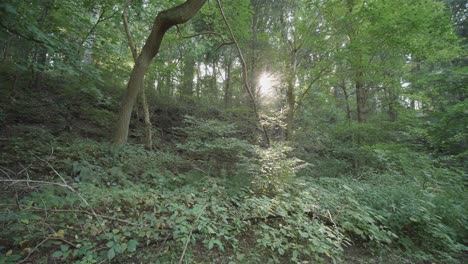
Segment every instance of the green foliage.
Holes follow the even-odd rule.
[[[259,101],[264,97],[255,78],[272,73],[278,80],[274,102],[259,104],[259,110],[273,140],[268,148],[253,145],[258,137],[257,121],[246,100],[240,66],[215,1],[209,1],[193,20],[167,33],[159,53],[145,78],[153,124],[160,133],[156,151],[147,151],[140,145],[114,146],[106,141],[116,120],[117,107],[133,63],[121,25],[122,4],[114,1],[8,1],[0,3],[0,42],[2,53],[0,103],[0,263],[32,262],[97,263],[173,263],[181,260],[192,263],[277,263],[328,262],[347,263],[350,251],[368,248],[383,261],[389,251],[389,262],[426,262],[456,263],[466,251],[467,216],[466,173],[463,162],[466,157],[466,58],[453,58],[462,52],[443,3],[439,1],[282,1],[223,1],[225,12],[246,59],[249,80]],[[139,51],[156,13],[183,1],[138,1],[131,2],[128,12],[131,32]],[[296,113],[294,142],[283,142],[284,82],[290,71],[290,51],[297,52],[295,76]],[[365,122],[356,122],[358,80],[363,81]],[[178,100],[186,81],[193,81],[192,95]],[[453,11],[463,35],[463,12]],[[129,136],[133,144],[140,136],[138,130]],[[132,122],[131,127],[139,127],[139,122]]]
[[[185,116],[185,127],[178,129],[188,135],[185,142],[177,145],[178,148],[186,153],[189,159],[197,161],[207,170],[214,170],[214,173],[220,175],[225,169],[229,174],[235,169],[236,163],[240,161],[242,157],[251,155],[253,151],[253,147],[247,142],[234,137],[238,132],[235,126],[226,122],[215,120],[209,120],[199,119],[189,116]]]
[[[292,150],[292,148],[283,144],[275,144],[266,149],[257,148],[258,158],[251,168],[251,172],[254,176],[253,181],[253,187],[256,192],[268,195],[269,194],[274,194],[283,189],[287,185],[295,180],[296,173],[307,165],[306,163],[299,159],[294,157],[288,157],[288,155]]]

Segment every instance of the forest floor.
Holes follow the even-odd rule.
[[[165,127],[159,127],[158,146],[154,151],[148,151],[136,143],[141,140],[142,122],[132,124],[131,145],[116,148],[108,143],[114,116],[108,108],[85,109],[81,106],[66,107],[36,98],[28,98],[27,103],[10,107],[1,127],[0,147],[1,191],[0,263],[133,263],[398,263],[464,263],[459,254],[465,248],[453,240],[452,229],[445,226],[441,218],[431,216],[424,202],[410,203],[433,193],[414,193],[411,183],[401,190],[401,182],[391,182],[386,175],[372,175],[358,181],[352,179],[325,177],[304,180],[303,163],[283,152],[286,148],[281,144],[271,150],[259,150],[244,157],[230,156],[230,152],[253,152],[250,144],[232,137],[228,143],[216,137],[217,129],[223,131],[231,126],[215,120],[217,116],[190,119],[189,127],[183,117],[190,109],[154,110],[155,120],[164,120]],[[377,207],[388,207],[386,200],[377,201],[376,197],[385,197],[401,204],[402,211],[391,215]],[[219,146],[204,145],[192,147],[207,132]],[[249,172],[253,170],[267,172],[260,178]],[[455,214],[463,215],[462,205]],[[433,199],[434,204],[444,201]],[[308,168],[305,173],[315,173]]]

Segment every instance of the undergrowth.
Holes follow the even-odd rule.
[[[235,138],[235,127],[220,121],[205,122],[187,116],[186,140],[178,145],[177,153],[171,149],[147,151],[141,146],[133,145],[117,148],[109,144],[77,138],[70,140],[69,136],[53,137],[47,131],[35,129],[12,138],[6,149],[8,154],[2,155],[2,211],[0,217],[0,263],[29,262],[100,263],[107,260],[117,263],[144,262],[228,263],[343,262],[346,250],[353,247],[399,251],[410,261],[439,261],[444,263],[457,262],[457,258],[466,248],[462,244],[466,230],[466,195],[463,191],[463,172],[444,168],[443,163],[404,147],[394,148],[379,144],[367,149],[375,168],[359,179],[347,177],[313,177],[307,173],[315,166],[295,158],[290,147],[279,144],[265,150]],[[205,137],[215,138],[215,141],[204,141]]]

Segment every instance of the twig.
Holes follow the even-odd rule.
[[[29,258],[32,254],[32,253],[36,251],[39,247],[50,239],[48,236],[47,238],[46,238],[32,249],[25,258],[17,263],[18,264],[20,264],[28,260]]]
[[[24,171],[28,172],[26,171],[31,167],[33,163],[29,164],[29,165],[25,167],[21,164],[20,164],[23,169],[17,173],[15,174],[17,175],[21,175],[23,171]]]
[[[73,247],[74,248],[78,248],[78,246],[67,240],[62,238],[52,237],[48,237],[48,239],[57,240],[61,241]]]
[[[165,243],[168,239],[173,233],[174,232],[168,232],[167,236],[165,238],[161,243],[156,252],[162,251],[161,250]]]
[[[102,232],[105,233],[104,225],[103,224],[99,218],[97,214],[84,197],[72,187],[69,185],[68,185],[66,181],[56,169],[47,161],[40,158],[36,156],[38,159],[46,163],[53,172],[61,179],[64,184],[62,186],[68,189],[77,195],[85,204],[91,211],[96,219],[96,220],[100,225]]]
[[[6,175],[9,179],[12,179],[10,176],[5,170],[7,170],[11,172],[12,172],[12,171],[6,168],[1,168],[0,166],[0,172],[1,172]]]
[[[15,29],[9,28],[3,24],[1,23],[0,22],[0,27],[7,31],[8,33],[13,34],[17,36],[33,42],[35,42],[43,46],[46,46],[47,48],[47,44],[41,40],[39,40],[33,37],[29,36],[27,36],[21,33]]]
[[[135,226],[144,226],[141,224],[139,224],[131,222],[127,220],[122,219],[110,216],[103,215],[101,214],[96,214],[101,218],[111,220],[112,220],[130,225]],[[95,215],[91,212],[90,212],[83,210],[78,210],[58,209],[52,209],[48,211],[51,212],[62,212],[79,213],[86,214],[92,216],[94,216]],[[41,209],[27,209],[23,211],[33,211],[31,212],[40,211],[44,211]]]
[[[185,244],[184,249],[180,258],[179,263],[180,264],[182,264],[188,245],[190,241],[191,236],[195,227],[196,222],[197,223],[201,216],[204,212],[205,208],[209,205],[207,203],[202,209],[196,220],[194,222],[194,224],[193,224],[187,239],[187,242]]]
[[[67,188],[67,185],[59,183],[53,182],[42,181],[32,180],[22,180],[4,179],[0,179],[0,182],[11,182],[10,186],[12,186],[16,184],[17,183],[34,183],[46,185],[53,185],[62,187]]]
[[[325,68],[322,68],[315,78],[311,81],[306,89],[301,95],[299,99],[296,104],[296,106],[293,111],[296,112],[299,107],[301,106],[304,99],[307,94],[312,87],[315,82],[316,82],[323,77],[323,75],[329,68],[327,67],[323,67]]]

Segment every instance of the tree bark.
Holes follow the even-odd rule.
[[[359,71],[356,75],[355,85],[356,91],[356,93],[357,119],[359,123],[362,123],[366,121],[367,107],[367,92],[364,86],[363,80],[363,73]]]
[[[230,105],[231,103],[232,94],[231,87],[231,75],[232,61],[230,53],[228,56],[227,54],[226,62],[225,67],[226,65],[225,73],[226,71],[226,76],[224,90],[224,106],[226,110]]]
[[[187,55],[187,58],[185,59],[184,68],[184,73],[182,86],[181,91],[181,96],[183,100],[189,100],[192,98],[193,94],[193,79],[195,71],[194,68],[195,64],[195,60],[191,55]]]
[[[198,62],[197,65],[197,74],[196,91],[196,96],[199,100],[201,95],[202,79],[200,73],[200,62]]]
[[[140,90],[140,96],[144,118],[145,127],[144,132],[144,144],[146,149],[151,150],[153,146],[152,137],[152,127],[150,113],[144,86],[139,88]],[[137,48],[133,40],[133,38],[130,32],[128,21],[128,6],[130,3],[130,1],[124,9],[122,16],[124,24],[124,27],[128,42],[128,44],[131,50],[135,63],[138,57]]]
[[[397,106],[398,104],[398,96],[392,87],[384,87],[384,92],[386,95],[386,102],[388,106],[388,112],[389,121],[394,122],[396,122],[398,118]]]
[[[134,104],[140,89],[143,85],[143,80],[147,70],[152,60],[158,53],[165,34],[170,28],[176,25],[184,23],[191,19],[200,9],[204,5],[207,0],[187,0],[187,1],[177,6],[159,13],[156,17],[153,24],[152,30],[141,52],[136,61],[127,86],[127,92],[123,99],[120,110],[115,133],[113,139],[114,144],[120,145],[126,143],[128,139],[128,133],[132,110]]]
[[[297,56],[297,51],[295,47],[292,47],[291,54],[290,71],[290,75],[288,79],[287,97],[288,109],[286,123],[286,140],[291,140],[293,135],[294,127],[294,114],[296,103],[296,97],[294,91],[296,79]]]
[[[349,95],[346,88],[346,84],[344,80],[343,80],[341,85],[341,89],[342,88],[345,100],[346,112],[348,123],[350,123],[352,122],[351,109],[349,101]]]
[[[212,67],[212,72],[213,70],[211,81],[211,87],[210,92],[214,103],[217,103],[218,96],[217,77],[217,58],[215,57],[213,58]]]

